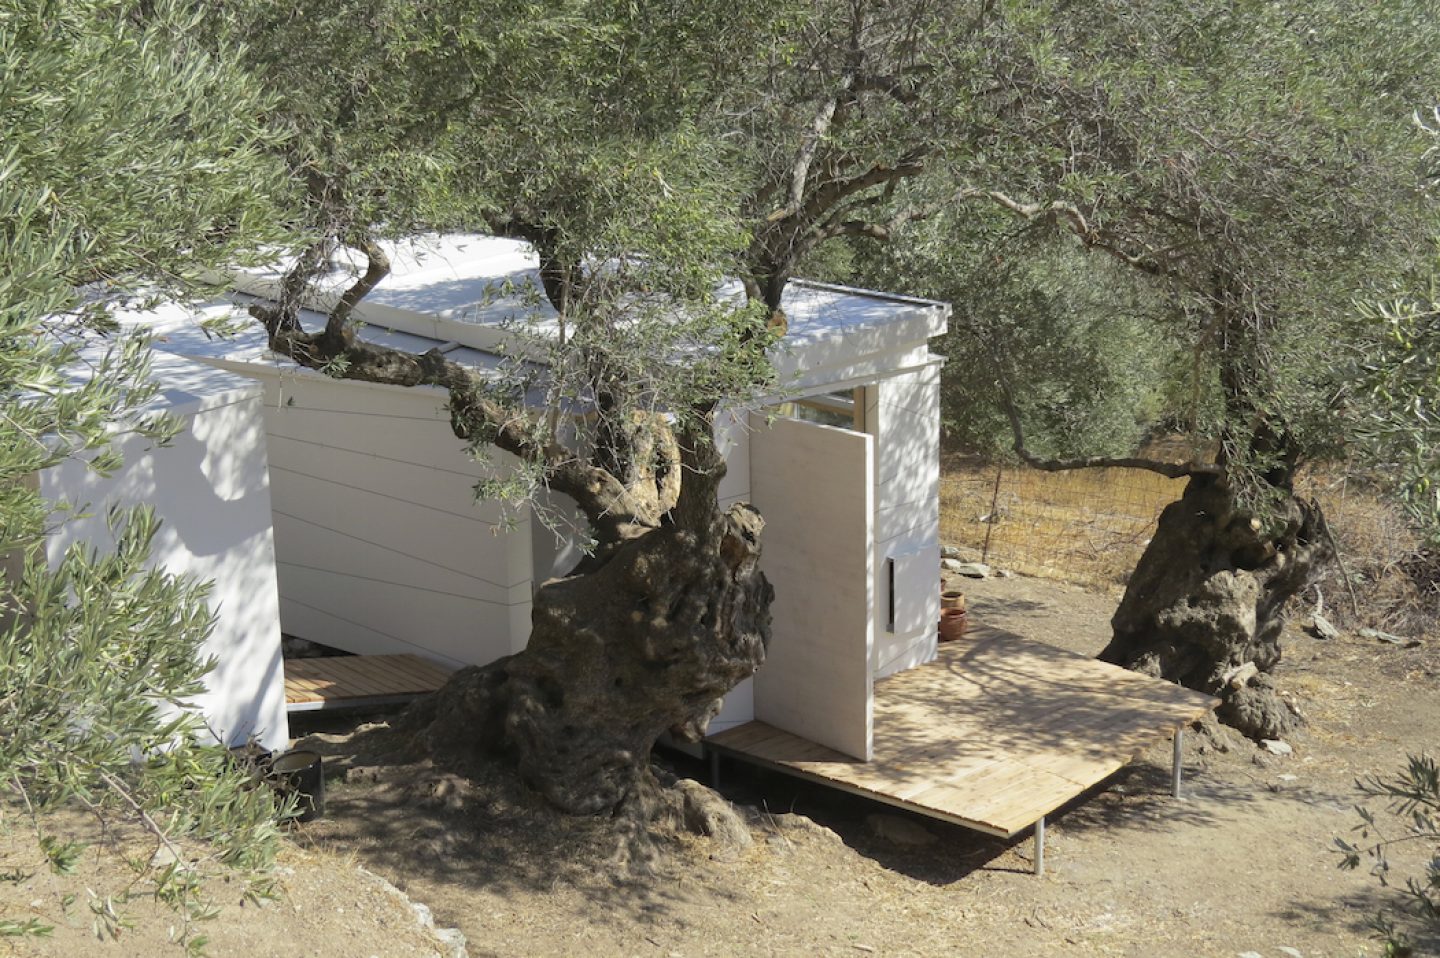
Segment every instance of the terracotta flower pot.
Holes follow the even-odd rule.
[[[967,614],[965,608],[951,608],[942,610],[939,627],[939,641],[953,641],[962,637],[967,627]]]
[[[956,590],[946,590],[941,592],[941,606],[942,610],[958,609],[962,611],[966,609],[966,600],[965,595],[962,591]]]

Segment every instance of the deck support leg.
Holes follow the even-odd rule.
[[[1043,877],[1044,871],[1045,825],[1045,818],[1041,817],[1034,825],[1034,875]]]
[[[1181,799],[1182,771],[1183,729],[1177,728],[1173,737],[1172,798]]]
[[[710,777],[710,785],[712,789],[719,789],[720,785],[720,756],[718,751],[713,748],[708,748],[709,767]]]

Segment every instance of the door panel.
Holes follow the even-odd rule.
[[[768,425],[758,413],[751,422],[751,501],[764,515],[761,567],[775,587],[772,642],[765,663],[754,679],[755,718],[868,762],[872,753],[872,682],[870,659],[874,617],[873,520],[873,438],[866,434],[789,419],[778,419]]]

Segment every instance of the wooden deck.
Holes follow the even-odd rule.
[[[979,626],[961,641],[943,644],[935,662],[880,680],[875,686],[873,761],[866,763],[755,721],[706,738],[713,750],[1003,838],[1015,835],[1127,764],[1140,751],[1219,705],[1214,698],[1038,642]]]
[[[424,658],[412,655],[360,655],[291,659],[284,661],[287,712],[343,707],[368,707],[405,702],[440,688],[452,671]]]

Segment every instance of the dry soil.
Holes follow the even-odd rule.
[[[409,956],[431,946],[349,863],[360,863],[434,909],[438,923],[462,928],[472,956],[998,955],[1347,957],[1381,952],[1365,922],[1391,895],[1366,873],[1340,871],[1332,841],[1355,827],[1356,777],[1396,771],[1408,752],[1435,751],[1440,731],[1440,637],[1408,649],[1350,635],[1324,642],[1292,630],[1279,677],[1309,721],[1287,757],[1272,756],[1233,736],[1187,735],[1185,799],[1170,798],[1168,742],[1050,820],[1045,877],[1031,875],[1031,840],[1000,841],[760,772],[728,772],[725,795],[750,810],[754,845],[736,853],[684,835],[661,835],[656,858],[646,860],[607,823],[567,819],[537,810],[502,779],[454,777],[408,761],[383,729],[352,734],[334,725],[310,738],[331,755],[330,819],[298,830],[286,862],[288,900],[265,909],[228,908],[211,931],[213,955]],[[963,581],[974,619],[1090,655],[1104,645],[1115,597],[1022,577]],[[81,951],[41,946],[40,954],[159,954],[154,935],[142,945],[88,941]],[[1411,848],[1396,867],[1413,869],[1437,848]],[[676,756],[668,760],[680,775],[704,777],[699,764]]]

